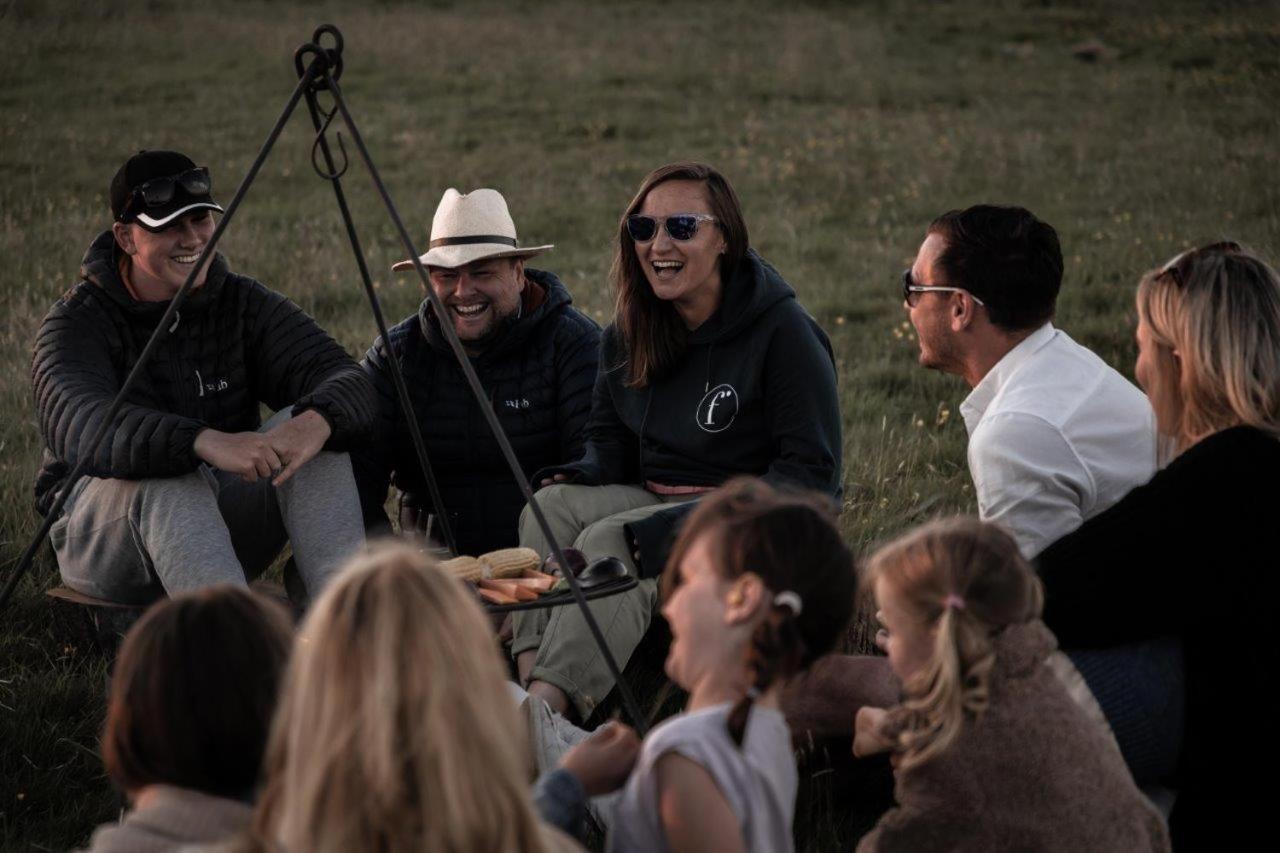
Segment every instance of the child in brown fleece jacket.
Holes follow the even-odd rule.
[[[1161,817],[1136,787],[1109,733],[1084,713],[1046,662],[1057,642],[1039,618],[1043,599],[1038,581],[1019,553],[1014,540],[998,527],[968,518],[929,523],[884,547],[870,559],[864,582],[873,588],[888,635],[887,650],[893,669],[904,685],[905,701],[891,710],[864,708],[857,715],[854,751],[859,757],[887,750],[894,753],[897,804],[859,844],[858,851],[998,850],[1089,851],[1168,851],[1168,835]]]

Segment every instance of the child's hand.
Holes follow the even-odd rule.
[[[863,758],[891,750],[896,744],[881,734],[881,729],[887,713],[885,709],[864,706],[858,710],[855,720],[855,734],[852,751],[855,757]]]
[[[874,638],[874,642],[877,648],[883,653],[888,654],[888,630],[884,627],[883,610],[877,610],[875,616],[877,623],[881,626],[877,630]]]
[[[579,780],[588,796],[593,797],[612,792],[624,785],[639,754],[640,741],[632,727],[616,722],[610,722],[595,731],[592,736],[573,747],[561,759],[560,766],[569,771]]]

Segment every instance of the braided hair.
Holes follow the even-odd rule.
[[[720,575],[731,580],[749,572],[758,576],[770,592],[769,612],[753,634],[750,652],[753,686],[729,713],[728,730],[735,743],[741,746],[753,701],[773,685],[806,669],[818,658],[832,650],[853,614],[856,592],[854,557],[837,530],[835,506],[828,496],[810,492],[783,493],[757,478],[735,478],[701,501],[683,526],[667,565],[677,567],[694,542],[706,538],[710,556]],[[664,597],[670,594],[679,573],[669,570],[663,575]]]

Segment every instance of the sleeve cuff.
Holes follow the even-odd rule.
[[[534,784],[533,799],[540,817],[547,823],[576,838],[581,839],[587,805],[586,793],[579,779],[567,769],[557,768],[542,775]]]

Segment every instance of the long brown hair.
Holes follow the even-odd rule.
[[[754,694],[762,693],[775,683],[802,671],[832,649],[849,622],[855,605],[856,581],[853,555],[835,525],[835,507],[830,497],[814,492],[781,493],[758,478],[742,477],[733,479],[700,502],[681,529],[663,575],[664,597],[670,594],[678,566],[694,543],[706,536],[710,557],[722,577],[732,579],[749,572],[759,576],[771,595],[788,592],[798,596],[799,613],[789,604],[773,600],[767,618],[758,626],[752,639],[751,664],[754,674]],[[728,721],[729,733],[741,745],[754,695],[748,693],[731,711]]]
[[[710,165],[693,162],[677,162],[657,168],[644,178],[639,189],[619,220],[616,249],[609,276],[616,293],[615,325],[622,336],[628,387],[643,388],[662,376],[680,360],[686,344],[687,330],[673,306],[653,294],[626,226],[628,217],[640,209],[650,191],[659,184],[674,180],[700,181],[704,185],[715,224],[722,232],[727,247],[719,263],[721,279],[728,284],[749,250],[749,236],[737,195],[725,177]],[[616,364],[607,367],[616,368],[624,366]]]
[[[1218,243],[1185,253],[1159,269],[1146,273],[1139,284],[1136,300],[1138,315],[1151,331],[1155,372],[1149,392],[1161,423],[1180,450],[1211,434],[1235,425],[1249,425],[1280,437],[1280,277],[1266,262],[1234,243]]]
[[[523,730],[504,682],[504,670],[494,638],[478,605],[459,581],[438,569],[430,558],[407,545],[383,545],[345,567],[315,604],[301,630],[268,748],[265,789],[255,817],[252,841],[262,850],[316,851],[376,850],[391,853],[414,851],[543,851],[549,843],[530,802]]]
[[[903,753],[899,768],[904,769],[924,764],[947,750],[958,738],[967,717],[981,714],[987,706],[991,670],[995,663],[994,636],[1006,627],[1039,618],[1042,606],[1042,587],[1010,534],[998,526],[971,518],[961,517],[927,523],[886,544],[870,557],[863,579],[865,589],[872,590],[878,578],[893,585],[919,624],[936,626],[936,640],[929,664],[904,684],[905,702],[911,721],[899,740]]]

